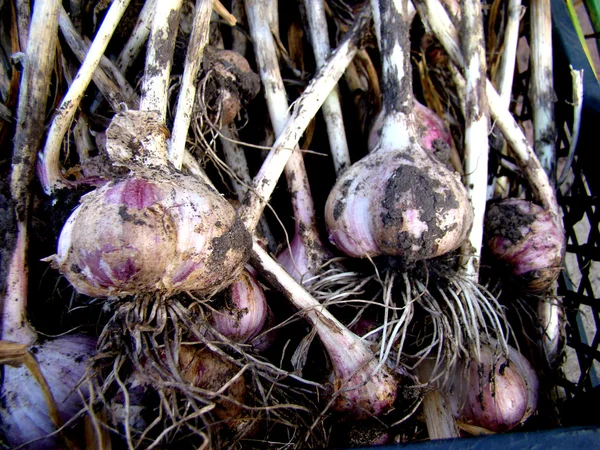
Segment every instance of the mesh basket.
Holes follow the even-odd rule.
[[[600,414],[590,414],[589,410],[600,398],[600,251],[600,211],[598,207],[598,197],[600,193],[600,179],[596,173],[594,153],[597,146],[596,128],[600,122],[600,86],[586,56],[581,48],[564,2],[552,0],[555,41],[555,85],[558,99],[571,99],[571,78],[569,66],[584,70],[584,94],[582,120],[575,157],[568,179],[559,191],[559,202],[564,214],[564,223],[568,241],[565,268],[559,281],[559,293],[562,297],[567,319],[567,343],[562,377],[558,381],[559,387],[563,389],[564,401],[560,407],[561,426],[600,425]],[[565,155],[570,145],[570,128],[573,122],[573,109],[567,101],[558,101],[557,106],[557,128],[559,132],[559,156]]]

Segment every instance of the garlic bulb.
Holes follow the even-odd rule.
[[[237,342],[243,343],[250,342],[263,330],[269,314],[269,309],[263,289],[253,275],[245,269],[237,279],[228,287],[224,306],[212,312],[212,324],[219,332]]]
[[[64,226],[59,238],[57,253],[49,258],[79,292],[94,297],[121,296],[158,290],[173,292],[184,291],[214,292],[233,281],[242,269],[252,240],[232,206],[211,187],[203,182],[175,171],[167,162],[167,132],[156,112],[126,111],[115,116],[106,132],[106,149],[114,163],[128,168],[132,171],[127,177],[112,181],[82,197],[81,204],[72,214]]]
[[[234,280],[243,266],[250,243],[250,236],[231,205],[203,183],[182,175],[171,173],[151,179],[138,174],[122,180],[111,182],[83,197],[80,205],[72,214],[64,226],[59,238],[57,253],[52,259],[58,268],[79,292],[94,297],[121,296],[156,290],[213,292]]]
[[[507,199],[490,204],[486,212],[485,221],[485,236],[487,247],[494,258],[506,265],[510,274],[519,279],[520,288],[534,292],[540,292],[550,287],[557,278],[562,268],[562,261],[566,247],[566,237],[562,228],[554,221],[550,212],[531,202],[520,199]]]
[[[458,371],[450,398],[454,408],[456,417],[469,424],[495,432],[507,431],[514,428],[524,422],[535,412],[537,405],[539,382],[536,373],[528,361],[514,348],[509,347],[508,355],[500,354],[488,346],[481,346],[481,360],[479,364],[473,359],[466,371]]]
[[[459,247],[465,239],[472,223],[473,213],[467,197],[467,193],[458,176],[447,169],[431,154],[418,145],[409,144],[401,146],[380,146],[371,153],[356,163],[339,178],[327,199],[325,215],[330,241],[346,254],[355,257],[374,257],[382,254],[400,256],[415,260],[435,257]]]
[[[49,415],[49,410],[44,396],[37,381],[25,366],[13,367],[5,364],[4,369],[2,396],[2,405],[0,412],[5,441],[11,447],[34,441],[24,448],[47,449],[59,448],[64,443],[59,434],[45,437],[57,430]],[[70,421],[83,407],[83,400],[87,395],[87,388],[85,383],[80,384],[85,373],[85,361],[94,353],[96,342],[93,338],[81,335],[72,335],[49,340],[38,346],[34,346],[30,348],[49,387],[63,422]]]

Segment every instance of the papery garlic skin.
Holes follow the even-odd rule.
[[[473,214],[465,189],[458,176],[447,169],[432,155],[416,144],[398,151],[379,148],[356,163],[339,178],[329,195],[325,209],[325,217],[331,242],[348,255],[354,257],[372,257],[384,254],[404,257],[413,260],[432,258],[458,248],[465,240],[473,220]]]
[[[530,363],[514,348],[510,347],[507,356],[487,346],[481,346],[481,362],[472,360],[466,371],[462,369],[458,370],[454,384],[451,390],[450,401],[453,405],[455,416],[466,423],[494,432],[508,431],[525,422],[535,411],[537,407],[539,384],[538,377]]]
[[[505,199],[498,202],[493,202],[488,207],[485,218],[485,234],[486,244],[493,257],[505,265],[513,276],[519,278],[519,288],[533,292],[540,292],[548,289],[557,278],[562,268],[562,262],[566,248],[566,237],[562,228],[554,221],[550,212],[531,202],[521,199]]]
[[[416,131],[421,138],[421,144],[423,148],[433,153],[443,163],[448,163],[452,142],[452,137],[443,120],[439,117],[430,109],[416,100],[414,100],[414,122]],[[386,114],[384,109],[377,116],[371,128],[368,139],[368,149],[370,152],[376,149],[379,143]],[[397,131],[402,134],[403,130],[400,129]]]
[[[157,172],[152,178],[137,173],[125,179],[111,182],[81,198],[81,203],[65,224],[59,238],[57,254],[50,258],[79,292],[94,297],[121,296],[158,290],[176,292],[189,290],[210,293],[231,282],[239,274],[247,257],[251,237],[230,204],[206,185],[192,178],[177,174]]]
[[[212,324],[221,333],[236,342],[244,343],[249,342],[262,331],[268,317],[269,309],[263,289],[253,275],[245,269],[236,280],[229,286],[224,307],[212,311]]]
[[[50,418],[46,400],[36,380],[25,366],[15,367],[6,364],[3,368],[2,406],[0,414],[5,442],[11,447],[20,445],[33,440],[31,444],[22,448],[41,449],[52,449],[61,448],[63,442],[58,434],[46,437],[57,430]],[[83,399],[87,397],[87,385],[81,382],[85,374],[85,362],[95,351],[96,339],[82,335],[72,335],[49,340],[38,346],[34,346],[30,348],[50,389],[63,422],[67,422],[83,409]]]

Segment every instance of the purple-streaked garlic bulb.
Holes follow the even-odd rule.
[[[456,417],[467,424],[494,432],[501,432],[510,430],[526,421],[535,411],[537,406],[539,383],[536,372],[530,364],[516,349],[509,347],[508,356],[487,346],[482,346],[480,363],[472,359],[466,371],[457,371],[457,377],[450,398]]]
[[[422,145],[423,138],[415,108],[412,86],[409,32],[408,1],[372,1],[372,7],[378,13],[376,19],[382,64],[381,72],[384,112],[379,140],[373,151],[354,164],[339,177],[326,202],[325,217],[330,239],[342,252],[354,257],[374,257],[380,255],[401,256],[407,260],[419,260],[436,257],[457,248],[465,241],[473,220],[473,213],[466,190],[457,174],[452,172]]]
[[[28,368],[23,365],[15,367],[5,364],[3,368],[2,403],[0,414],[5,443],[12,447],[34,441],[23,448],[48,449],[62,448],[64,444],[60,434],[49,435],[57,430],[50,416],[48,405],[40,386]],[[31,346],[29,350],[34,356],[50,390],[62,421],[66,423],[82,410],[84,399],[87,395],[87,383],[81,383],[84,377],[86,360],[95,352],[96,339],[82,335],[71,335],[49,340],[40,345]],[[65,432],[68,436],[71,427],[67,427]]]
[[[534,203],[520,199],[507,199],[489,204],[485,218],[485,235],[486,245],[493,257],[505,265],[512,276],[517,277],[521,288],[534,292],[540,292],[548,289],[557,278],[562,268],[562,262],[566,247],[566,238],[562,227],[557,223],[550,213]]]
[[[432,155],[419,146],[411,144],[402,148],[380,146],[343,173],[331,191],[326,204],[325,215],[330,241],[346,254],[355,257],[374,257],[382,254],[400,256],[413,260],[432,258],[457,248],[463,243],[472,224],[473,214],[466,191],[457,174],[451,172]]]
[[[131,172],[127,177],[112,181],[82,197],[80,206],[74,211],[64,226],[59,239],[57,253],[49,258],[79,292],[94,297],[121,296],[160,290],[169,292],[192,291],[210,294],[232,282],[243,268],[251,242],[251,237],[231,205],[211,187],[201,181],[172,170],[166,161],[166,130],[157,114],[139,111],[127,111],[114,117],[107,131],[107,150],[114,163],[130,168]]]
[[[414,100],[414,113],[417,130],[421,139],[421,145],[427,150],[433,152],[440,161],[444,163],[448,163],[452,141],[452,137],[443,120],[430,109],[415,99]],[[369,134],[368,143],[368,148],[371,152],[376,148],[381,136],[381,132],[385,116],[385,111],[381,111],[377,116]]]
[[[270,312],[262,286],[248,270],[243,270],[237,279],[230,285],[225,293],[225,304],[212,312],[212,323],[216,330],[236,342],[245,343],[253,343],[253,339],[263,331]]]
[[[57,252],[52,261],[79,292],[93,297],[120,296],[157,290],[213,292],[233,281],[243,267],[250,243],[250,236],[229,203],[208,187],[192,178],[173,173],[152,179],[138,175],[112,182],[82,197],[81,204],[72,214],[64,226],[59,239]]]

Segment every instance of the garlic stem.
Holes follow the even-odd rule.
[[[102,23],[78,72],[55,114],[49,131],[43,152],[45,169],[48,179],[48,185],[43,187],[48,194],[64,185],[64,179],[60,170],[60,147],[73,118],[103,54],[130,0],[115,0],[111,5]]]
[[[169,82],[176,37],[178,28],[180,10],[182,5],[182,0],[161,1],[157,3],[147,48],[147,52],[142,83],[140,106],[141,111],[157,111],[164,123],[166,117]]]
[[[100,60],[101,70],[94,70],[92,78],[95,84],[107,100],[113,110],[118,111],[123,103],[130,105],[137,99],[137,95],[135,91],[120,73],[118,70],[115,72],[119,73],[121,82],[117,84],[107,73],[112,64],[108,58],[102,56]],[[72,51],[80,62],[84,61],[90,46],[84,41],[76,30],[68,15],[62,6],[59,11],[59,25],[62,35]]]
[[[576,70],[571,67],[570,69],[572,77],[572,102],[574,111],[573,114],[573,123],[568,154],[560,176],[557,183],[558,186],[562,185],[566,180],[574,159],[576,147],[578,142],[582,117],[583,97],[583,69]]]
[[[212,12],[213,0],[197,0],[191,34],[188,43],[184,70],[181,81],[175,114],[169,151],[169,159],[176,168],[180,170],[182,166],[185,147],[196,95],[196,79],[202,60],[204,48],[208,44],[210,27],[210,20]]]
[[[464,162],[465,184],[474,214],[473,224],[469,233],[467,242],[463,247],[463,255],[461,263],[466,275],[477,281],[478,277],[483,235],[483,227],[487,197],[488,157],[489,150],[488,141],[489,115],[485,93],[486,67],[485,47],[480,43],[484,42],[483,25],[480,0],[461,0],[461,29],[463,33],[462,47],[464,55],[467,55],[465,63],[465,101],[468,106],[464,112],[466,124],[465,135]]]
[[[28,279],[28,231],[32,198],[31,187],[35,174],[37,153],[43,141],[46,107],[58,36],[58,9],[61,3],[56,0],[41,0],[35,3],[27,43],[25,66],[21,82],[17,109],[15,134],[13,142],[12,168],[10,182],[10,188],[16,222],[15,246],[12,250],[8,267],[6,293],[2,302],[2,339],[10,340],[29,345],[35,338],[35,333],[27,321]]]
[[[146,0],[140,12],[132,33],[125,44],[116,61],[116,65],[123,74],[126,74],[131,65],[139,54],[148,38],[156,7],[157,0]]]
[[[236,52],[245,57],[248,44],[248,39],[245,33],[241,32],[238,28],[232,28],[232,44],[231,46],[232,50]],[[246,20],[243,0],[231,0],[231,10],[238,23],[246,24]]]
[[[248,192],[240,209],[240,214],[247,229],[251,230],[255,228],[285,166],[294,148],[306,128],[356,54],[360,45],[362,45],[370,16],[369,11],[364,10],[357,17],[354,25],[342,42],[329,58],[327,64],[321,68],[296,102],[290,118],[253,181],[251,188]]]
[[[530,38],[531,56],[530,60],[531,70],[531,99],[534,129],[534,149],[540,163],[548,175],[552,187],[556,182],[556,140],[557,136],[555,124],[554,109],[553,64],[552,41],[552,28],[550,0],[530,0],[530,23],[531,27]]]
[[[336,173],[338,175],[350,166],[351,162],[348,147],[344,125],[340,100],[339,91],[336,87],[330,94],[325,101],[322,108],[323,116],[326,123],[330,147]],[[308,20],[309,30],[317,68],[323,67],[331,51],[328,33],[328,28],[325,14],[324,5],[322,0],[305,0],[305,7]]]
[[[397,383],[386,367],[381,365],[363,340],[350,331],[300,285],[254,240],[252,248],[251,260],[255,268],[264,275],[272,285],[285,294],[292,304],[313,324],[322,343],[331,358],[336,376],[335,387],[339,396],[334,407],[340,410],[351,411],[357,414],[367,413],[378,415],[390,407],[396,397]]]
[[[236,144],[239,140],[236,127],[233,123],[228,126],[220,129],[220,140],[226,164],[232,170],[235,175],[232,179],[232,185],[239,201],[242,201],[247,191],[247,187],[253,182],[248,168],[247,161],[244,151]],[[259,223],[260,233],[267,241],[269,250],[274,251],[277,245],[275,239],[272,234],[265,216],[262,216]]]
[[[19,46],[22,52],[27,49],[29,36],[30,23],[31,9],[31,0],[17,0],[15,2],[16,18],[17,22],[18,36]]]
[[[500,64],[495,79],[495,83],[504,108],[508,109],[510,105],[516,60],[517,47],[519,36],[519,27],[521,18],[524,12],[524,8],[521,4],[521,0],[509,0],[507,7],[507,23],[504,32],[503,52],[500,56]]]
[[[246,0],[246,10],[250,31],[252,37],[260,75],[264,88],[265,96],[269,113],[276,137],[280,136],[290,117],[288,101],[282,77],[280,72],[275,43],[268,21],[268,15],[264,8],[264,4],[259,0]],[[316,226],[315,212],[306,169],[300,149],[296,146],[289,158],[284,170],[290,192],[294,214],[296,233],[307,253],[311,251],[313,258],[308,258],[319,266],[329,257],[323,247],[319,247],[320,240]],[[306,275],[311,276],[313,267],[308,267],[308,274],[302,273],[297,273],[297,278],[301,278]],[[292,254],[289,248],[292,263],[297,258],[298,254]]]
[[[502,101],[491,82],[486,80],[486,94],[488,98],[490,112],[495,123],[501,131],[512,149],[520,167],[529,182],[535,197],[539,200],[542,206],[553,214],[557,221],[561,219],[554,190],[547,175],[521,129],[508,109],[503,107]],[[439,0],[415,0],[422,18],[432,30],[454,63],[461,67],[465,67],[463,55],[459,47],[460,38],[456,29],[450,20]]]

